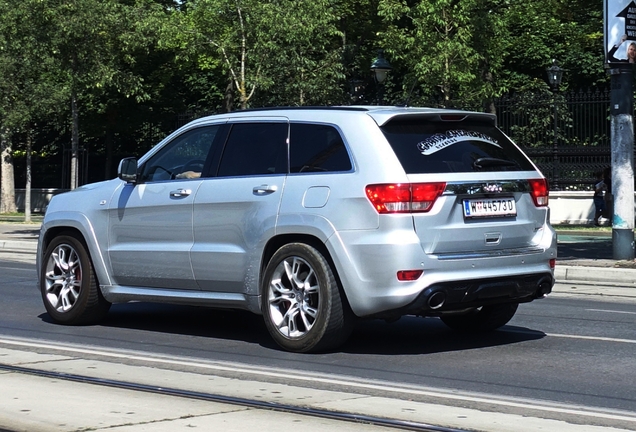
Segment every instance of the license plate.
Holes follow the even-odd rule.
[[[511,197],[502,198],[486,199],[467,199],[463,200],[464,215],[466,218],[481,217],[515,216],[517,213],[515,200]]]

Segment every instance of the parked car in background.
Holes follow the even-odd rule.
[[[426,108],[388,107],[328,107],[248,110],[198,119],[177,130],[138,160],[130,157],[120,162],[118,179],[87,185],[52,198],[43,222],[38,247],[39,285],[46,310],[56,322],[70,324],[98,322],[108,311],[111,303],[137,301],[173,303],[241,309],[261,314],[272,338],[286,350],[300,352],[333,350],[346,341],[357,318],[396,319],[404,315],[435,316],[457,331],[485,331],[504,326],[514,316],[518,304],[544,297],[553,288],[557,236],[549,224],[548,183],[532,162],[496,126],[496,118],[491,114]]]

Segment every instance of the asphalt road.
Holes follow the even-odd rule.
[[[450,331],[437,319],[408,317],[391,324],[380,321],[363,321],[358,324],[349,342],[338,352],[314,355],[297,354],[281,351],[271,340],[260,318],[245,312],[212,310],[203,308],[136,303],[113,306],[108,316],[100,325],[72,327],[53,324],[46,314],[36,287],[34,266],[31,262],[0,261],[0,335],[106,348],[134,350],[144,353],[237,363],[288,370],[290,379],[302,374],[334,374],[362,379],[519,398],[528,398],[533,400],[636,412],[636,310],[636,302],[612,302],[556,296],[521,306],[511,323],[499,331],[479,336],[463,335]]]

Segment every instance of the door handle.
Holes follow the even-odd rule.
[[[261,195],[270,194],[274,192],[278,189],[277,185],[261,185],[253,188],[253,193],[259,195]]]
[[[192,192],[192,190],[190,189],[178,189],[170,192],[170,197],[178,198],[185,197],[189,196]]]

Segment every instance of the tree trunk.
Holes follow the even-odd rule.
[[[28,129],[26,137],[26,177],[24,207],[25,205],[25,222],[31,222],[31,175],[32,173],[31,168],[32,138],[32,134],[30,129]]]
[[[228,82],[228,84],[225,91],[225,109],[227,113],[234,111],[234,87],[231,77]]]
[[[71,156],[70,190],[74,189],[78,187],[78,170],[79,136],[79,117],[77,103],[77,96],[74,88],[71,93],[72,124],[71,143]]]
[[[7,130],[0,131],[0,157],[1,161],[0,202],[0,213],[13,213],[17,212],[15,200],[15,188],[14,171],[11,142],[9,138],[9,134]]]

